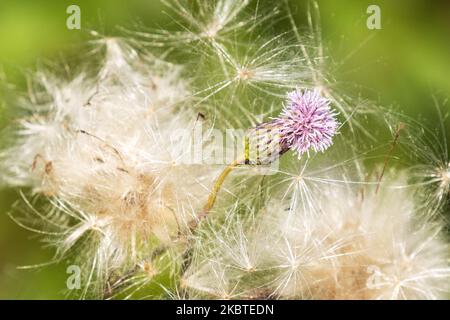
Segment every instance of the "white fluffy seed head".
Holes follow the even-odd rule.
[[[182,161],[181,156],[191,151],[190,135],[181,139],[172,139],[172,134],[180,128],[193,129],[197,124],[195,111],[186,107],[190,103],[188,83],[180,76],[180,67],[164,63],[148,56],[141,56],[130,46],[119,39],[110,38],[99,41],[104,50],[103,64],[97,76],[93,78],[83,72],[68,83],[42,73],[38,77],[43,89],[39,93],[40,101],[30,102],[30,115],[20,119],[17,144],[2,154],[2,165],[4,178],[14,185],[31,187],[35,192],[56,199],[59,204],[59,215],[69,215],[73,221],[65,230],[61,230],[63,238],[56,241],[60,253],[64,253],[88,237],[92,230],[96,233],[95,241],[86,244],[95,261],[95,269],[116,270],[131,267],[149,255],[161,245],[170,245],[177,241],[178,234],[187,231],[187,224],[194,217],[205,199],[216,172],[212,167],[189,164]]]
[[[412,191],[387,187],[376,193],[373,187],[337,187],[329,184],[323,186],[319,194],[311,194],[310,200],[320,204],[320,214],[307,214],[308,206],[291,207],[289,201],[274,199],[256,216],[256,220],[238,228],[226,227],[214,234],[208,250],[200,250],[194,265],[188,272],[185,284],[195,292],[208,297],[223,298],[223,292],[232,297],[249,298],[342,299],[438,299],[445,298],[449,291],[448,245],[442,237],[442,225],[438,222],[426,224],[417,212]],[[390,181],[390,185],[402,185],[403,180]]]

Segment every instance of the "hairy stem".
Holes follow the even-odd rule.
[[[224,169],[215,181],[215,182],[210,192],[207,201],[199,215],[196,217],[199,219],[190,222],[190,228],[193,229],[197,226],[199,222],[207,216],[214,205],[216,201],[217,195],[221,188],[227,176],[231,173],[234,168],[241,164],[241,161],[235,160]]]

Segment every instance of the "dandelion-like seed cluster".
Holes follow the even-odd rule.
[[[74,293],[83,298],[121,299],[140,298],[290,299],[447,299],[450,289],[449,245],[444,233],[450,193],[450,166],[444,122],[439,133],[369,102],[353,99],[340,90],[329,73],[329,61],[320,40],[320,27],[314,22],[309,33],[301,34],[286,3],[268,9],[251,6],[252,1],[226,0],[184,2],[176,0],[167,3],[182,25],[182,31],[157,30],[131,33],[133,39],[93,35],[93,47],[87,63],[67,79],[48,71],[37,71],[29,86],[26,98],[16,100],[12,106],[22,107],[17,120],[11,126],[13,143],[0,152],[1,182],[22,189],[22,197],[10,215],[21,226],[42,236],[44,243],[55,248],[54,263],[68,262],[81,268],[82,289]],[[211,145],[212,130],[243,129],[244,153],[228,164],[211,161],[218,149],[201,157],[202,162],[186,161],[186,155],[200,152],[193,142],[195,133],[200,132],[200,148]],[[365,128],[387,122],[393,138],[386,142]],[[285,18],[291,27],[274,36],[275,27],[270,22]],[[392,158],[403,149],[411,162],[401,168]],[[253,162],[248,154],[248,145],[267,153]],[[254,168],[270,166],[262,175]],[[182,128],[182,137],[173,135]]]
[[[449,288],[446,281],[450,275],[447,265],[448,246],[444,238],[439,236],[442,227],[438,224],[425,223],[426,219],[417,219],[412,195],[406,192],[374,194],[372,185],[363,190],[372,193],[361,198],[361,191],[356,188],[341,188],[328,184],[323,184],[320,194],[311,195],[309,208],[302,203],[295,207],[288,199],[273,199],[258,212],[247,211],[248,216],[240,219],[233,210],[227,213],[230,222],[212,233],[204,245],[197,248],[194,254],[194,262],[186,274],[183,282],[195,297],[221,299],[432,299],[445,298]]]

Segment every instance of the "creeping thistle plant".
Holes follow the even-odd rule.
[[[46,71],[37,72],[28,89],[28,97],[19,101],[23,113],[12,126],[15,142],[0,153],[1,179],[8,185],[23,188],[22,199],[10,215],[19,225],[42,236],[44,242],[56,248],[54,262],[70,262],[81,267],[82,289],[75,293],[82,298],[125,299],[136,298],[293,299],[446,299],[450,288],[449,247],[443,232],[450,187],[450,166],[444,124],[440,139],[416,122],[396,117],[392,140],[384,142],[366,127],[396,114],[363,100],[355,100],[339,90],[332,73],[341,66],[332,66],[321,40],[319,15],[315,2],[308,14],[310,32],[300,32],[286,0],[269,9],[257,1],[245,0],[185,1],[175,0],[167,2],[182,30],[156,30],[132,33],[133,39],[93,35],[93,60],[99,57],[99,68],[89,65],[66,81]],[[239,152],[229,161],[213,161],[225,143],[210,146],[213,130],[242,129]],[[400,144],[423,163],[402,168],[393,164]],[[276,24],[284,19],[289,28],[275,35]],[[185,161],[193,152],[202,161]],[[200,142],[192,142],[200,131]],[[210,147],[214,152],[201,152]]]

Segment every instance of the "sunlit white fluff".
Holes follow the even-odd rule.
[[[223,0],[205,1],[197,0],[188,2],[177,0],[163,1],[177,20],[178,24],[182,26],[182,31],[154,30],[150,33],[138,32],[138,34],[147,40],[147,44],[154,46],[159,46],[164,47],[168,45],[179,47],[182,50],[193,47],[185,45],[202,43],[221,42],[229,42],[235,32],[244,33],[254,31],[256,27],[268,21],[278,12],[277,7],[273,9],[271,14],[261,14],[247,9],[252,0]]]
[[[186,283],[195,293],[217,298],[231,297],[250,298],[347,299],[444,299],[449,291],[450,269],[448,265],[448,245],[444,240],[441,223],[425,224],[418,209],[412,193],[401,189],[383,188],[378,194],[370,185],[362,188],[356,187],[324,185],[319,193],[314,193],[310,199],[320,206],[320,214],[311,215],[306,212],[310,206],[290,207],[287,201],[272,199],[257,216],[256,220],[241,227],[236,225],[222,228],[211,240],[209,249],[199,248],[198,259],[186,275]],[[258,257],[247,269],[238,266],[247,264],[248,257]],[[400,185],[402,181],[388,181],[392,184]]]
[[[204,165],[193,164],[190,158],[192,144],[191,135],[196,126],[201,125],[194,110],[187,109],[189,91],[188,84],[179,75],[179,67],[161,62],[149,56],[141,56],[130,46],[121,40],[109,38],[100,40],[105,56],[97,77],[93,78],[83,72],[68,83],[44,74],[40,76],[43,98],[30,107],[30,115],[21,120],[17,144],[3,153],[4,178],[13,184],[32,188],[35,193],[50,196],[59,212],[49,220],[56,220],[62,215],[70,218],[69,224],[46,226],[61,235],[56,240],[59,254],[65,254],[81,241],[85,250],[78,262],[92,265],[85,268],[98,275],[89,277],[84,273],[87,282],[99,279],[105,282],[112,273],[132,268],[158,248],[176,243],[180,234],[187,232],[187,223],[192,219],[208,192],[215,170]],[[173,133],[181,129],[186,130],[183,139],[173,139]]]

